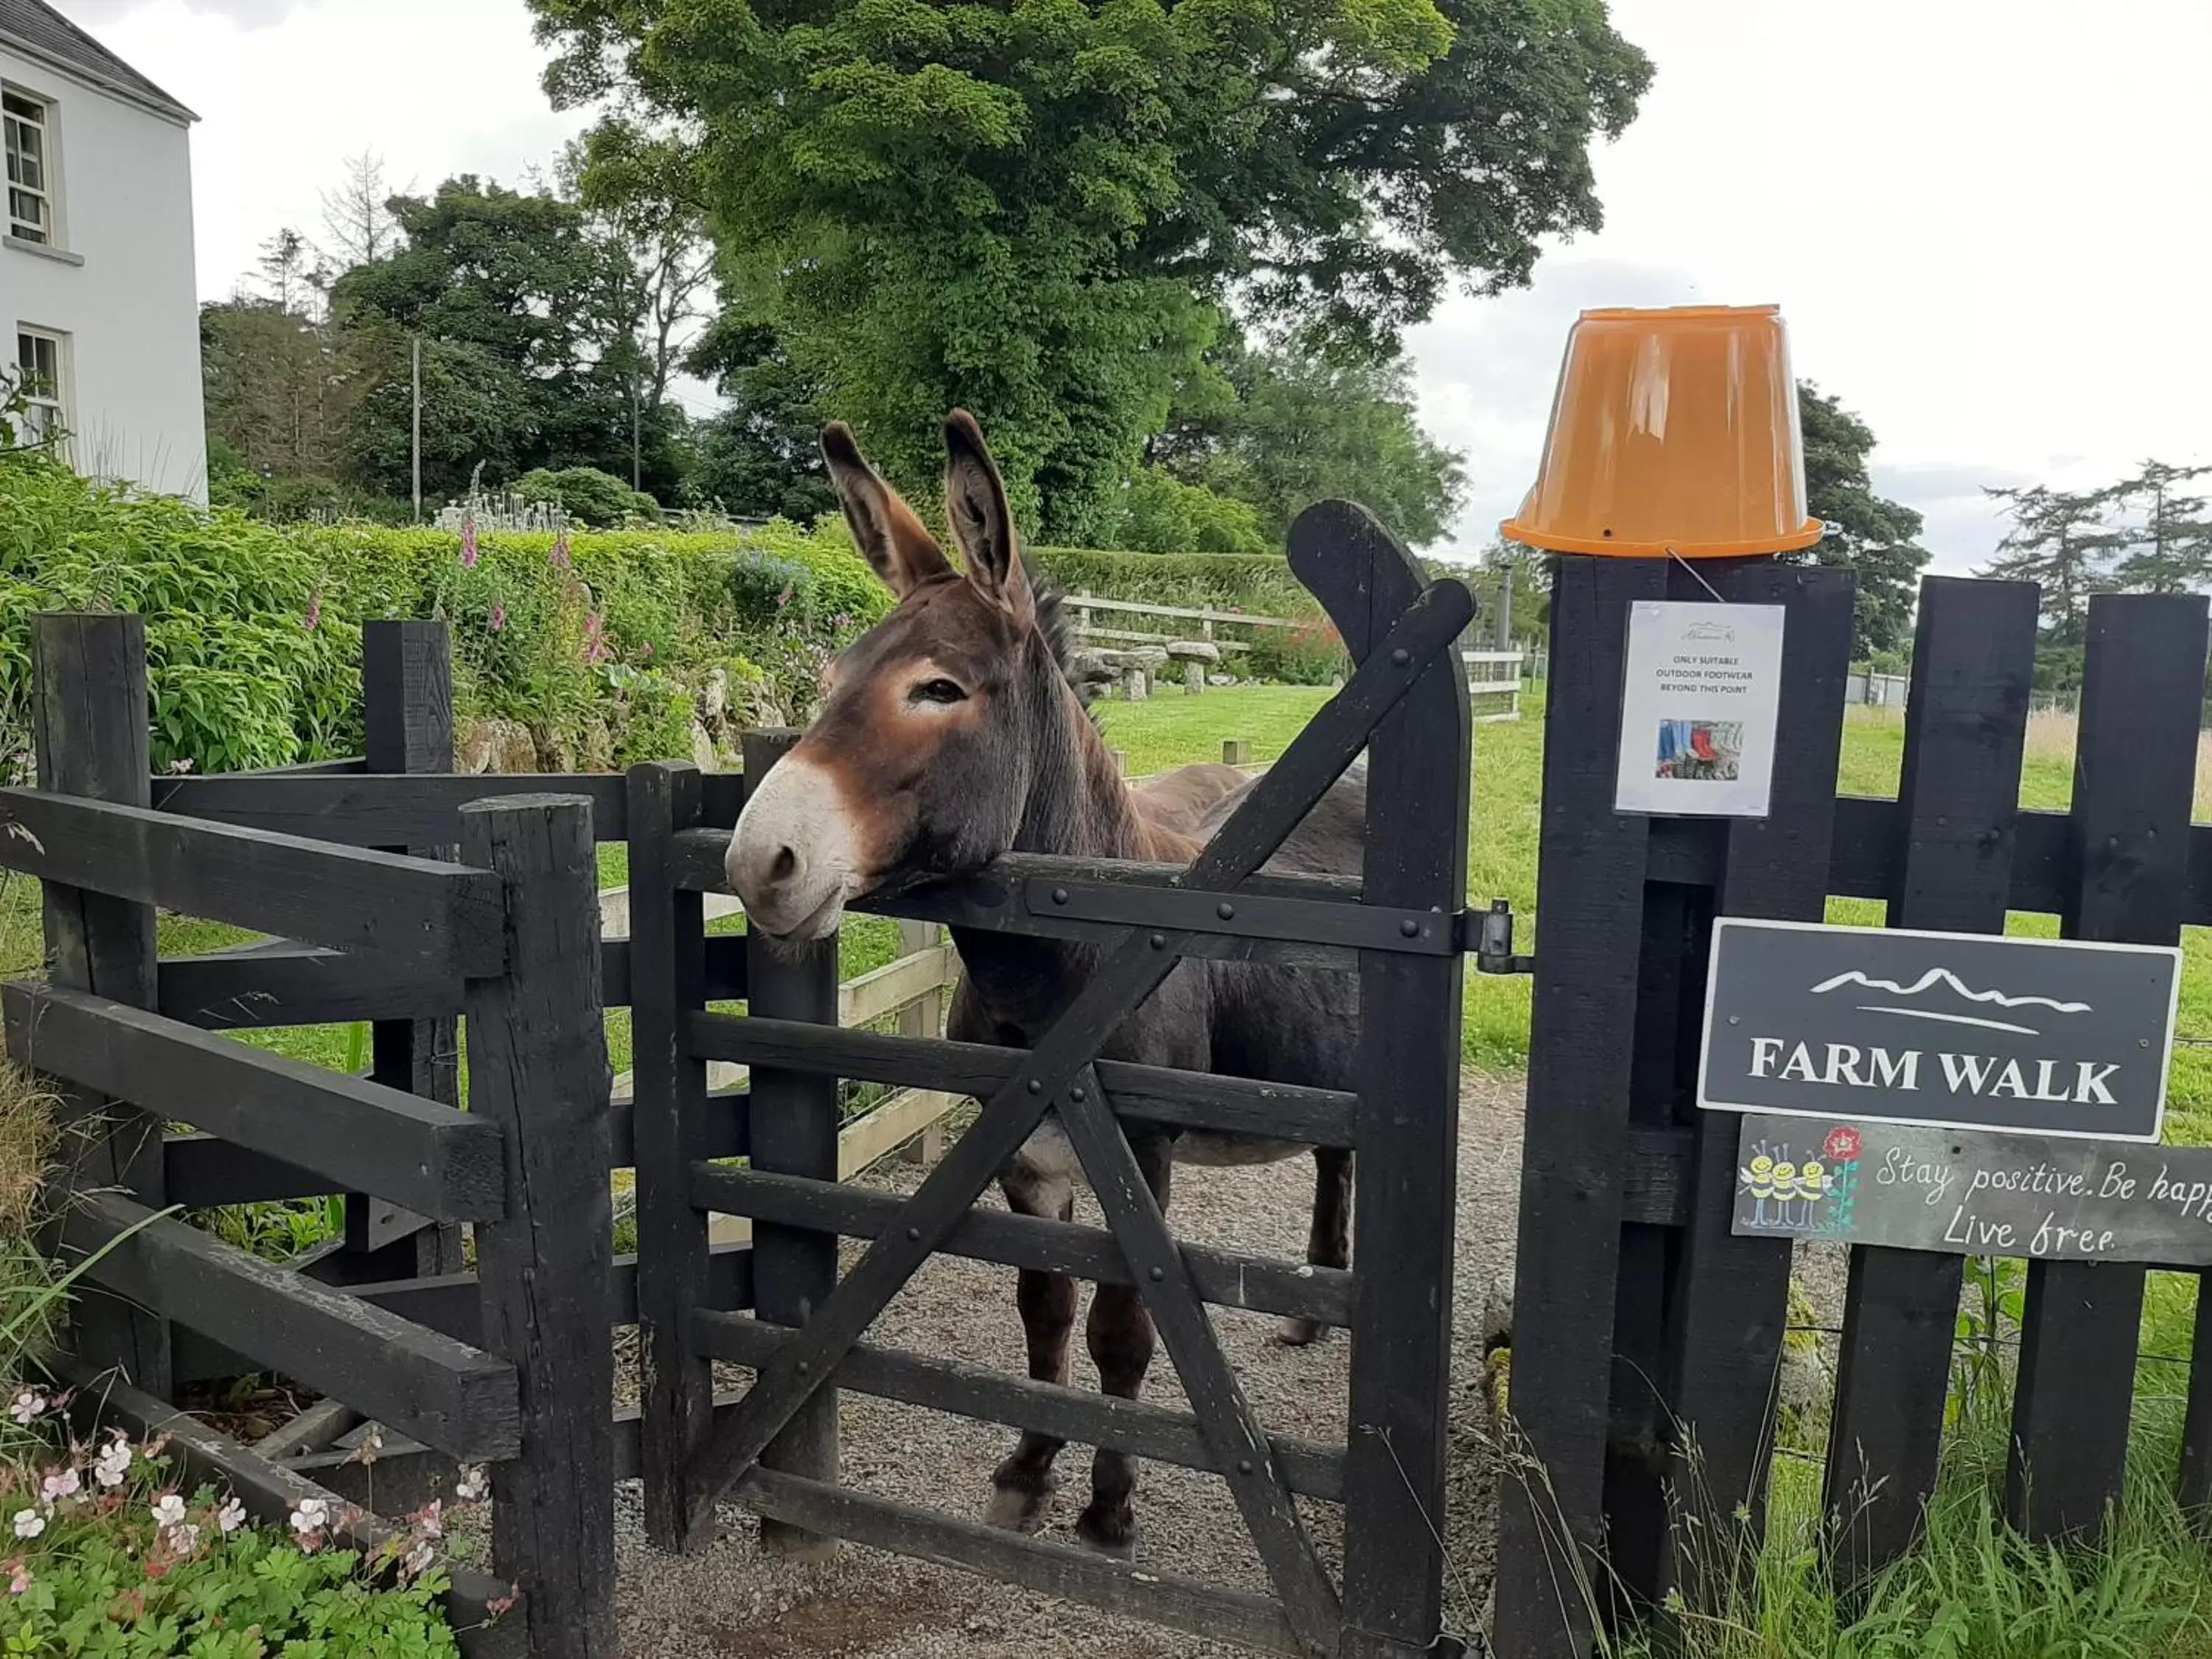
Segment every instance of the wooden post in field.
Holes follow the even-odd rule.
[[[691,1166],[708,1156],[712,1136],[706,1062],[684,1054],[678,1029],[685,1014],[706,1006],[703,896],[676,886],[670,866],[674,835],[698,824],[702,808],[702,774],[690,763],[660,762],[637,766],[629,773],[629,922],[633,1016],[633,1086],[639,1258],[637,1285],[642,1369],[641,1473],[647,1535],[658,1549],[686,1553],[704,1547],[714,1536],[714,1511],[687,1496],[687,1464],[711,1425],[713,1382],[709,1362],[695,1351],[689,1325],[693,1309],[714,1305],[708,1217],[690,1201]]]
[[[934,1039],[943,1036],[948,1000],[942,988],[933,990],[900,1012],[899,1031],[902,1036]],[[941,1119],[934,1121],[905,1146],[905,1160],[929,1168],[943,1155],[945,1139]],[[902,920],[898,924],[899,951],[902,957],[938,946],[943,932],[938,924]]]
[[[447,773],[453,769],[455,735],[449,630],[443,621],[369,621],[362,628],[362,676],[367,771],[372,775]],[[367,1282],[458,1272],[464,1267],[459,1228],[437,1225],[374,1195],[346,1194],[344,1250],[321,1263],[317,1276],[335,1282]],[[452,1019],[378,1021],[372,1026],[372,1080],[449,1105],[459,1105],[458,1023]],[[450,860],[456,848],[392,847],[386,850]]]
[[[147,808],[151,791],[149,708],[143,623],[137,615],[39,614],[33,623],[34,744],[40,789]],[[53,983],[144,1009],[157,1006],[155,907],[48,882],[44,890],[46,950]],[[158,1115],[74,1088],[64,1091],[57,1116],[67,1133],[70,1165],[46,1212],[64,1215],[72,1189],[111,1189],[156,1211],[164,1206],[164,1124]],[[77,1353],[97,1364],[119,1367],[131,1386],[166,1399],[172,1390],[170,1330],[166,1322],[88,1286],[82,1288],[72,1317]],[[13,1056],[35,1066],[35,1052]]]
[[[521,1585],[528,1651],[540,1659],[592,1659],[614,1651],[612,1250],[611,1078],[602,1012],[597,868],[589,801],[581,796],[526,795],[473,803],[461,809],[464,859],[504,878],[507,968],[500,976],[467,982],[471,1113],[496,1121],[506,1133],[507,1216],[476,1226],[484,1346],[518,1369],[522,1422],[520,1455],[494,1468],[493,1565],[495,1575]]]
[[[837,1086],[835,1079],[756,1066],[750,1074],[750,1158],[754,1170],[834,1182],[839,1177]],[[835,1235],[759,1223],[755,1228],[753,1257],[757,1316],[786,1326],[802,1326],[837,1285],[837,1239]],[[748,1010],[752,1016],[836,1025],[838,1013],[838,943],[836,936],[811,945],[769,948],[760,934],[747,934]],[[764,1451],[760,1461],[768,1468],[833,1483],[838,1480],[839,1442],[836,1392],[825,1387],[817,1393]],[[795,730],[749,732],[744,738],[744,768],[749,793],[799,739]],[[762,1544],[772,1553],[801,1558],[825,1557],[835,1551],[835,1540],[763,1518]]]
[[[1233,738],[1224,740],[1222,745],[1222,763],[1240,768],[1250,764],[1251,745],[1248,739]]]

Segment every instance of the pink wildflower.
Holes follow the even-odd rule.
[[[475,568],[479,560],[479,548],[476,527],[472,519],[465,522],[462,530],[461,562],[464,568]]]
[[[587,616],[584,635],[585,657],[587,664],[594,665],[610,659],[614,653],[606,644],[604,636],[604,624],[599,614],[594,612]]]
[[[492,608],[489,619],[489,625],[491,631],[496,632],[503,629],[507,617],[506,608],[502,603],[495,603]]]
[[[20,1596],[28,1592],[33,1583],[33,1576],[27,1564],[19,1558],[8,1561],[6,1568],[10,1576],[9,1592],[12,1595]]]
[[[314,631],[318,629],[322,612],[322,590],[319,587],[312,595],[309,608],[303,624],[307,631]]]
[[[572,561],[571,544],[568,532],[564,529],[556,537],[552,545],[549,562],[553,568],[565,569],[569,568]]]

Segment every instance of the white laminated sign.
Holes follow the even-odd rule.
[[[1763,817],[1768,814],[1778,714],[1785,610],[1779,605],[1652,601],[1633,604],[1630,617],[1615,805],[1619,811],[1657,815]]]

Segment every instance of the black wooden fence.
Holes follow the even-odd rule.
[[[2001,933],[2008,910],[2057,914],[2068,938],[2171,945],[2185,924],[2212,925],[2212,829],[2191,827],[2207,642],[2206,601],[2195,596],[2100,597],[2092,602],[2072,808],[2065,813],[2021,811],[2019,798],[2040,596],[2033,585],[1931,578],[1923,584],[1899,799],[1838,798],[1836,782],[1853,592],[1845,573],[1742,561],[1700,565],[1565,557],[1556,562],[1539,897],[1540,919],[1515,1316],[1512,1399],[1528,1467],[1507,1488],[1494,1639],[1509,1659],[1588,1655],[1598,1620],[1718,1591],[1701,1577],[1761,1536],[1791,1254],[1788,1242],[1731,1237],[1738,1119],[1694,1108],[1695,1067],[1711,919],[1717,915],[1820,921],[1831,896],[1885,900],[1893,927]],[[1706,580],[1726,599],[1787,605],[1783,696],[1771,816],[1760,822],[1642,818],[1612,811],[1626,626],[1635,600],[1710,599]],[[1960,1256],[1863,1247],[1853,1252],[1825,1478],[1836,1573],[1855,1583],[1909,1546],[1936,1484],[1961,1280]],[[2138,1266],[2033,1263],[2013,1409],[2008,1519],[2038,1540],[2095,1529],[2121,1492],[2145,1277]],[[2212,1361],[2192,1371],[2180,1482],[2185,1502],[2212,1500]],[[2200,1297],[2199,1352],[2212,1340],[2212,1297]]]
[[[1363,665],[1191,872],[1022,859],[895,908],[933,922],[1095,939],[1120,948],[1075,1017],[1034,1053],[840,1030],[834,945],[794,957],[702,926],[746,780],[661,763],[619,776],[456,777],[443,624],[370,624],[365,641],[368,757],[219,777],[149,777],[143,630],[130,617],[41,618],[38,642],[40,788],[0,793],[0,861],[46,884],[51,978],[5,990],[10,1054],[64,1081],[76,1115],[100,1124],[69,1174],[65,1244],[79,1253],[139,1227],[95,1267],[58,1370],[131,1424],[165,1427],[195,1474],[222,1474],[264,1516],[321,1488],[370,1496],[334,1428],[367,1416],[387,1430],[373,1495],[386,1511],[414,1506],[465,1460],[494,1464],[494,1576],[456,1574],[455,1613],[471,1627],[515,1580],[519,1611],[464,1638],[471,1654],[611,1652],[611,1482],[641,1475],[651,1535],[671,1548],[702,1544],[715,1498],[730,1488],[762,1513],[770,1542],[805,1551],[832,1534],[902,1549],[1265,1649],[1392,1659],[1431,1651],[1438,1638],[1469,723],[1451,650],[1472,607],[1457,583],[1432,586],[1364,513],[1332,505],[1300,521],[1291,553]],[[1271,1598],[1189,1583],[890,1504],[836,1484],[838,1386],[1216,1471],[1235,1492],[1279,1593]],[[1056,1103],[1110,1192],[1127,1150],[1109,1113],[1358,1149],[1354,1274],[1178,1245],[1148,1205],[1119,1204],[1108,1232],[969,1207],[1024,1133],[1016,1115]],[[860,1296],[886,1296],[932,1249],[1143,1286],[1197,1412],[1187,1414],[853,1344]],[[1293,961],[1357,976],[1365,1018],[1358,1096],[1152,1070],[1106,1058],[1117,1023],[1184,955]],[[1252,1417],[1202,1311],[1206,1302],[1350,1328],[1354,1370],[1345,1445],[1271,1439]],[[837,1182],[837,1079],[912,1083],[988,1103],[914,1204]],[[174,1409],[179,1386],[257,1372],[282,1374],[343,1405],[282,1455],[240,1446]],[[299,1267],[276,1268],[158,1212],[317,1196],[348,1194],[345,1239]],[[1365,748],[1371,828],[1361,878],[1304,882],[1255,874],[1303,811]],[[374,1065],[351,1079],[223,1040],[228,1031],[373,1021]],[[239,950],[156,961],[155,905],[271,935]],[[631,938],[598,938],[592,839],[629,844]],[[635,1108],[609,1101],[601,1008],[634,1007]],[[1340,1582],[1316,1559],[1291,1495],[1344,1504],[1348,1544]],[[606,1170],[638,1170],[638,1255],[612,1256]],[[611,1413],[612,1327],[640,1328],[640,1402]],[[763,1385],[742,1401],[714,1397],[716,1359],[759,1367]],[[838,1237],[878,1239],[875,1265],[837,1284]],[[752,1217],[749,1245],[712,1244],[710,1212]],[[709,1092],[708,1063],[750,1061],[749,1089]],[[470,1109],[459,1112],[454,1021],[467,1018]],[[791,735],[763,734],[747,745],[756,778]]]

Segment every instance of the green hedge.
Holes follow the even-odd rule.
[[[1024,555],[1035,570],[1062,591],[1134,602],[1245,610],[1262,616],[1304,617],[1318,614],[1319,606],[1280,557],[1273,556],[1127,553],[1052,547],[1031,547]]]
[[[689,751],[693,694],[716,669],[769,706],[798,714],[810,703],[827,658],[884,613],[890,602],[838,522],[705,532],[651,530],[482,535],[471,555],[455,532],[356,523],[275,525],[86,482],[43,459],[9,456],[0,463],[0,757],[27,747],[31,616],[41,610],[124,610],[147,617],[157,767],[234,771],[360,750],[359,625],[368,619],[444,617],[453,628],[457,696],[465,718],[503,718],[530,727],[541,755],[565,765],[605,766]],[[1030,551],[1034,568],[1061,589],[1115,599],[1311,617],[1316,609],[1279,558],[1243,556],[1164,556],[1044,548]]]

